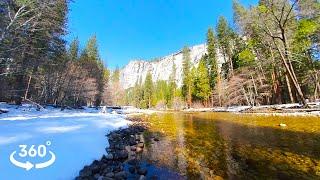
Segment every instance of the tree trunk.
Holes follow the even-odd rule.
[[[294,103],[294,100],[291,87],[290,81],[288,75],[287,74],[285,75],[288,91],[288,93],[290,98],[290,102],[293,103]]]
[[[301,103],[305,106],[307,106],[307,103],[305,99],[302,91],[300,85],[295,77],[295,72],[291,70],[294,70],[290,68],[287,62],[287,60],[280,49],[280,48],[276,42],[275,43],[275,39],[274,38],[274,43],[281,57],[281,59],[286,69],[289,76],[289,77],[293,83],[296,90],[299,96],[300,100]]]

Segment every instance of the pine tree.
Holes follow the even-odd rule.
[[[204,102],[205,105],[207,105],[209,97],[210,97],[210,82],[208,76],[208,72],[206,66],[206,59],[204,58],[203,57],[200,61],[197,69],[194,68],[193,71],[193,78],[192,78],[194,82],[193,83],[193,94],[194,98],[203,102]]]
[[[173,100],[176,96],[177,92],[176,94],[177,89],[176,78],[176,65],[174,61],[175,61],[174,56],[173,58],[172,62],[173,60],[172,70],[169,80],[169,102],[170,100],[169,105],[171,106]]]
[[[207,47],[208,55],[205,57],[207,62],[206,64],[207,64],[208,73],[210,85],[211,93],[213,95],[213,91],[217,82],[218,74],[218,67],[216,51],[217,47],[216,46],[216,42],[214,33],[212,29],[213,28],[209,28],[207,34]],[[211,98],[211,104],[213,104],[213,96]]]
[[[103,77],[103,73],[104,67],[98,51],[98,47],[96,37],[94,34],[88,41],[86,45],[86,47],[83,51],[80,58],[80,61],[82,65],[88,72],[90,77],[94,78],[96,80],[97,84],[97,92],[95,100],[95,105],[97,106],[101,104],[103,92],[104,82]]]
[[[146,102],[146,106],[147,108],[151,108],[153,95],[153,83],[152,76],[150,72],[148,72],[145,80],[144,87],[144,101]]]
[[[185,46],[182,51],[183,57],[183,85],[182,87],[183,95],[185,98],[187,102],[188,107],[191,107],[192,101],[192,79],[190,71],[191,66],[190,49],[186,46]]]
[[[79,53],[80,49],[79,46],[79,42],[78,38],[77,38],[73,40],[70,45],[68,53],[69,59],[72,61],[77,61],[79,57]]]
[[[222,52],[223,56],[224,56],[226,69],[224,69],[228,72],[226,73],[229,78],[233,75],[233,68],[232,55],[233,57],[232,50],[232,41],[234,37],[234,33],[232,29],[230,28],[226,19],[222,16],[220,16],[218,22],[217,27],[216,29],[219,47]]]

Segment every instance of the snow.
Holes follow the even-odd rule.
[[[0,109],[6,109],[10,112],[1,114],[0,115],[0,179],[57,179],[61,180],[68,179],[73,179],[77,176],[79,171],[86,165],[90,164],[95,159],[99,159],[105,152],[105,147],[108,146],[105,135],[109,132],[116,129],[126,127],[130,122],[124,119],[125,115],[102,113],[98,109],[90,108],[86,108],[83,110],[66,110],[62,111],[56,108],[48,107],[44,110],[38,111],[33,106],[26,104],[21,107],[0,103]],[[46,144],[49,140],[52,144],[46,148],[54,153],[57,159],[53,165],[44,169],[36,169],[34,168],[29,171],[15,166],[10,162],[9,157],[12,152],[17,151],[15,158],[22,162],[30,161],[32,163],[37,163],[46,161],[50,158],[50,154],[43,158],[36,157],[34,158],[28,157],[22,158],[17,155],[20,151],[19,145],[24,144],[28,146]]]

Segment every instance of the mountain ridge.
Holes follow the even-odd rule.
[[[140,79],[143,83],[145,79],[148,72],[151,72],[152,78],[154,82],[160,80],[164,80],[168,81],[173,69],[173,62],[176,66],[176,72],[175,76],[178,87],[182,87],[182,72],[183,66],[182,68],[183,58],[181,49],[180,51],[161,57],[156,61],[138,60],[134,60],[130,61],[127,65],[120,69],[120,83],[123,88],[126,89],[133,87],[136,83],[140,81]],[[191,62],[192,66],[197,66],[202,56],[207,53],[207,44],[199,44],[190,47],[190,54]],[[220,54],[218,48],[217,50],[218,64],[222,64],[224,60],[222,55]]]

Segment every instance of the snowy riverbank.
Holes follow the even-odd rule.
[[[9,112],[0,114],[0,166],[1,172],[6,172],[0,174],[0,179],[72,179],[78,175],[79,171],[85,164],[89,164],[94,159],[100,158],[105,152],[105,147],[108,146],[105,135],[109,132],[123,127],[127,127],[130,122],[126,120],[124,115],[104,113],[100,113],[99,110],[92,108],[86,108],[82,110],[66,110],[62,111],[58,108],[48,107],[38,112],[34,106],[26,104],[22,106],[9,105],[4,103],[0,103],[0,108]],[[12,164],[9,159],[10,154],[14,151],[20,152],[19,145],[25,144],[26,146],[46,144],[49,140],[52,144],[46,148],[56,155],[56,161],[49,167],[42,169],[33,168],[28,171],[17,167]],[[29,157],[21,158],[16,154],[16,158],[22,162],[30,161],[31,163],[42,162],[48,160],[48,155],[42,158],[38,157]]]

